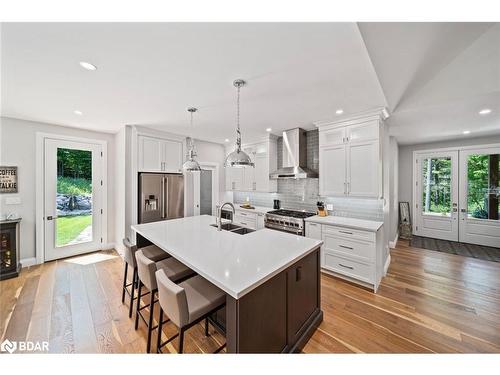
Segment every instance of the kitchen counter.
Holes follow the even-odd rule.
[[[305,219],[306,222],[312,222],[321,224],[339,226],[354,229],[364,230],[373,232],[377,232],[382,226],[384,222],[366,220],[353,218],[344,217],[336,216],[329,216],[323,217],[316,215]]]
[[[223,230],[219,231],[210,225],[215,223],[215,217],[205,215],[131,226],[137,234],[137,245],[141,247],[153,243],[226,292],[226,308],[213,314],[212,319],[226,332],[227,353],[279,353],[300,351],[322,321],[323,314],[320,308],[321,299],[320,250],[323,241],[304,237],[265,228],[243,235]]]
[[[294,235],[270,229],[263,229],[244,235],[237,234],[226,231],[220,231],[209,225],[215,223],[215,216],[202,215],[138,225],[133,225],[132,229],[189,267],[236,299],[240,298],[277,274],[315,249],[321,246],[322,241]]]

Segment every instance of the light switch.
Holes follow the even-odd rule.
[[[328,211],[332,211],[333,209],[333,204],[327,204],[326,207]]]
[[[16,205],[21,204],[21,198],[19,197],[6,197],[5,200],[5,204],[8,205]]]

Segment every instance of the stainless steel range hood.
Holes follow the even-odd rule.
[[[284,179],[289,178],[293,179],[308,178],[318,178],[318,173],[306,167],[307,157],[307,146],[305,132],[303,129],[299,128],[294,129],[283,132],[283,167],[274,172],[270,173],[270,179]]]

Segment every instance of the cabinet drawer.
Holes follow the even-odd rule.
[[[239,211],[236,215],[235,213],[233,220],[234,224],[240,225],[253,229],[257,229],[256,226],[256,218],[254,217],[243,216],[239,214]]]
[[[334,254],[327,250],[326,249],[323,253],[324,260],[323,265],[324,268],[353,278],[359,280],[369,283],[373,283],[373,265],[365,264],[350,260],[340,256]]]
[[[245,212],[240,210],[236,210],[236,215],[243,217],[247,217],[247,218],[255,220],[257,214],[252,212]]]
[[[324,249],[333,251],[340,254],[350,258],[355,259],[366,262],[373,262],[375,259],[375,244],[370,242],[361,241],[339,237],[329,234],[323,235],[324,246],[323,244]]]
[[[334,235],[338,237],[349,238],[353,239],[366,241],[371,242],[375,242],[376,238],[376,234],[373,232],[358,230],[348,228],[324,225],[322,230],[323,234],[330,234]]]

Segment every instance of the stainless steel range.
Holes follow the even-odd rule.
[[[292,233],[303,236],[305,235],[305,223],[304,219],[316,215],[313,213],[301,211],[287,210],[282,209],[271,211],[266,213],[265,218],[265,227],[275,229]]]

